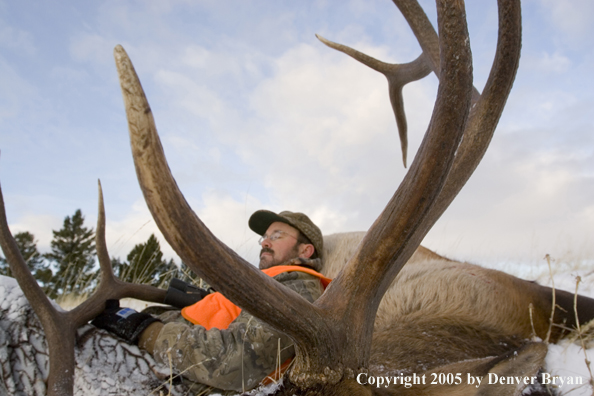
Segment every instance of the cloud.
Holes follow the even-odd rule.
[[[225,105],[221,100],[218,93],[213,91],[208,87],[195,82],[195,81],[185,74],[163,70],[159,70],[155,76],[155,80],[161,87],[175,102],[169,104],[170,106],[189,113],[197,117],[209,119],[210,123],[215,123],[225,115],[226,109]]]
[[[403,174],[395,125],[387,93],[387,86],[383,77],[341,54],[336,54],[323,47],[301,45],[287,50],[275,63],[275,71],[271,77],[262,81],[253,92],[251,103],[254,110],[252,131],[246,135],[246,139],[256,139],[260,144],[250,146],[246,140],[241,140],[243,159],[256,168],[267,169],[263,180],[268,191],[270,203],[284,202],[287,209],[327,213],[319,219],[324,230],[339,231],[338,225],[361,227],[368,227],[393,193]],[[424,126],[417,116],[428,116],[431,106],[431,83],[421,83],[410,87],[406,92],[411,130],[411,152],[418,146]],[[372,51],[382,53],[382,49],[366,48]],[[337,224],[329,219],[344,219]]]
[[[224,192],[209,188],[198,200],[188,195],[186,198],[197,215],[211,232],[224,243],[250,262],[255,263],[258,256],[259,248],[257,244],[258,236],[247,227],[248,220],[252,213],[263,207],[259,201],[247,193],[242,197],[242,202]],[[161,244],[161,248],[167,258],[173,258],[178,264],[180,260],[178,256],[166,242],[151,215],[144,201],[140,200],[135,202],[123,218],[106,220],[106,236],[108,248],[111,256],[125,258],[135,245],[146,242],[151,234],[155,234]]]
[[[35,54],[36,50],[33,37],[30,32],[11,26],[3,20],[1,20],[0,27],[0,47],[10,49],[30,56]]]
[[[117,257],[125,259],[135,245],[146,242],[150,235],[154,234],[160,242],[161,248],[166,257],[177,257],[173,251],[165,241],[154,221],[144,201],[140,200],[133,203],[132,207],[128,210],[125,216],[119,219],[106,218],[106,241],[108,250],[111,257]]]
[[[585,259],[594,255],[594,249],[587,241],[592,231],[591,212],[594,189],[594,176],[581,171],[590,167],[594,160],[592,153],[587,151],[581,153],[562,139],[558,145],[550,145],[551,141],[566,135],[571,136],[574,131],[568,130],[561,133],[555,129],[534,128],[496,134],[490,148],[477,171],[446,213],[424,242],[428,246],[455,257],[480,262],[492,262],[512,257],[526,262],[542,260],[546,253],[558,258],[565,258],[571,250],[574,259]],[[591,138],[580,141],[588,148],[593,143]]]
[[[18,221],[10,224],[10,230],[13,235],[19,232],[23,232],[27,231],[32,233],[36,238],[38,250],[42,253],[50,252],[51,248],[51,241],[53,238],[52,230],[57,230],[61,228],[64,220],[55,216],[46,214],[27,214],[23,216],[20,216]]]
[[[591,20],[594,13],[594,3],[589,0],[575,0],[568,2],[562,2],[554,0],[542,0],[542,4],[557,29],[571,37],[572,40],[589,41],[592,33],[592,24]]]
[[[571,60],[566,56],[557,52],[551,54],[547,52],[542,52],[537,58],[529,57],[522,62],[524,67],[529,70],[538,70],[543,73],[547,74],[552,73],[558,74],[567,72],[572,67]]]
[[[23,107],[29,102],[36,99],[36,89],[29,84],[27,80],[22,78],[18,72],[0,56],[0,121],[2,121],[19,116],[22,112]]]
[[[239,201],[224,192],[210,189],[199,199],[188,197],[188,201],[198,216],[210,231],[220,240],[250,262],[256,263],[259,251],[257,243],[258,236],[248,228],[248,220],[251,214],[262,207],[258,200],[248,194],[243,197],[243,201]],[[126,257],[130,250],[137,244],[145,242],[151,234],[155,234],[161,243],[161,247],[166,257],[173,258],[178,264],[181,260],[166,242],[149,212],[144,201],[136,201],[125,217],[114,221],[107,219],[106,234],[109,252],[112,257]]]
[[[408,61],[419,54],[418,46],[392,4],[370,4],[357,0],[339,8],[326,0],[306,6],[277,3],[260,8],[252,1],[233,6],[219,2],[154,2],[131,5],[111,0],[79,8],[82,23],[65,26],[60,35],[44,37],[51,54],[36,49],[33,62],[25,64],[17,57],[0,58],[0,87],[6,87],[1,104],[3,159],[12,161],[2,168],[23,169],[2,178],[20,205],[13,220],[37,234],[34,220],[22,221],[21,217],[33,213],[57,213],[58,229],[64,215],[81,206],[85,213],[94,210],[95,190],[87,192],[86,181],[100,176],[116,208],[108,219],[108,242],[113,255],[125,256],[134,244],[144,242],[156,228],[141,200],[125,140],[125,121],[111,56],[113,45],[123,43],[134,62],[148,96],[174,176],[198,214],[218,237],[247,257],[256,257],[258,248],[246,224],[251,211],[262,208],[301,211],[310,214],[326,233],[367,229],[383,209],[404,176],[397,133],[384,77],[314,40],[314,31],[389,62]],[[498,257],[541,256],[552,246],[582,245],[583,236],[592,234],[593,123],[588,115],[593,104],[588,35],[568,43],[569,36],[588,28],[581,19],[572,28],[568,14],[589,10],[589,1],[569,4],[547,1],[524,12],[524,44],[520,70],[491,148],[474,176],[426,239],[427,245],[451,256],[475,259],[489,253]],[[413,157],[430,120],[437,83],[433,76],[405,87],[410,143],[409,158]],[[492,62],[492,40],[493,8],[467,8],[478,34],[471,38],[479,80]],[[6,37],[27,37],[17,20]],[[47,29],[55,28],[56,21],[46,17]],[[29,42],[40,42],[34,31]]]
[[[73,38],[70,45],[70,53],[74,60],[78,62],[86,62],[104,64],[112,61],[111,56],[114,47],[113,40],[110,40],[105,37],[98,34],[92,34],[86,33]]]
[[[252,213],[263,207],[259,200],[247,193],[244,196],[242,201],[237,200],[224,192],[213,190],[208,190],[203,196],[200,208],[197,212],[198,216],[216,237],[247,260],[253,264],[257,264],[260,247],[257,244],[258,236],[248,228],[248,220]]]

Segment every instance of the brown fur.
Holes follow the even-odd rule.
[[[421,246],[403,268],[383,298],[376,317],[375,330],[377,332],[392,328],[407,318],[407,327],[414,323],[422,323],[424,327],[430,322],[437,328],[450,327],[454,324],[463,327],[478,328],[495,334],[497,340],[500,334],[511,334],[524,338],[532,337],[532,324],[530,320],[530,304],[536,305],[541,297],[536,291],[539,286],[499,271],[488,269],[475,265],[447,259]],[[325,238],[326,254],[326,261],[323,272],[330,277],[335,276],[346,262],[346,257],[351,257],[364,234],[363,232],[330,235]],[[533,315],[535,331],[540,337],[544,337],[548,328],[550,305]]]
[[[550,290],[534,283],[522,280],[502,272],[448,259],[421,246],[403,268],[383,298],[376,317],[370,363],[370,374],[393,376],[400,371],[422,373],[431,370],[442,370],[463,365],[465,372],[478,370],[484,359],[489,361],[521,349],[535,333],[545,339],[551,309]],[[328,235],[324,240],[326,261],[323,271],[329,277],[335,276],[353,254],[365,232]],[[511,370],[507,365],[516,368],[516,374],[527,375],[540,367],[546,354],[538,347],[530,347],[540,352],[530,354],[531,364],[523,368],[510,360],[500,358],[499,365]],[[461,389],[451,394],[431,386],[423,390],[414,386],[415,392],[393,388],[388,394],[441,394],[464,395],[477,393],[477,388]],[[530,313],[532,305],[532,322]]]

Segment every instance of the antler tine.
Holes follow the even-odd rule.
[[[499,12],[499,28],[497,49],[492,69],[482,95],[473,87],[473,104],[464,137],[458,149],[455,161],[443,191],[433,209],[431,216],[438,217],[443,213],[470,177],[484,156],[492,137],[512,86],[519,63],[521,44],[521,12],[519,0],[499,0],[498,4]],[[436,75],[440,77],[439,58],[439,49],[437,36],[428,18],[416,0],[392,0],[406,19]]]
[[[66,313],[58,311],[52,304],[40,288],[25,262],[13,237],[8,227],[3,196],[0,188],[0,244],[12,271],[20,287],[36,313],[45,331],[48,343],[50,364],[47,384],[49,396],[72,395],[74,380],[74,352],[75,332],[78,326],[68,320]]]
[[[98,260],[100,265],[101,275],[100,285],[107,284],[114,282],[116,279],[114,275],[110,257],[106,246],[105,233],[106,220],[103,194],[101,182],[98,179],[98,215],[96,231],[95,235],[96,249]]]
[[[439,216],[450,204],[477,167],[485,153],[494,132],[506,100],[511,88],[519,62],[521,43],[521,13],[519,1],[514,0],[498,1],[499,13],[499,34],[496,55],[490,75],[482,95],[474,88],[473,93],[473,107],[470,114],[467,129],[458,151],[454,165],[450,173],[442,195],[432,210],[434,216]],[[428,56],[437,76],[439,76],[439,69],[436,62],[439,56],[435,33],[428,19],[416,0],[393,0],[409,24],[423,50]]]
[[[376,310],[383,295],[399,271],[412,254],[430,228],[437,219],[428,216],[432,206],[441,192],[455,157],[456,151],[464,131],[472,98],[472,64],[463,2],[437,1],[441,55],[441,77],[435,106],[428,131],[414,160],[402,183],[380,216],[372,226],[350,262],[334,281],[318,301],[336,320],[344,325],[357,323],[358,329],[352,331],[352,336],[347,338],[345,349],[354,355],[353,351],[358,351],[359,358],[365,358],[365,350],[370,344]],[[364,270],[365,276],[360,275]]]
[[[34,278],[21,254],[17,245],[8,227],[2,193],[0,188],[0,242],[4,253],[13,273],[25,295],[33,306],[43,308],[39,313],[36,312],[42,321],[47,321],[55,319],[53,315],[57,312]]]
[[[95,238],[97,255],[100,266],[101,280],[94,294],[78,306],[67,313],[71,316],[71,320],[79,326],[83,325],[101,313],[105,307],[105,301],[108,299],[119,299],[127,297],[132,297],[140,300],[161,303],[164,301],[166,290],[160,289],[149,285],[135,284],[121,281],[114,276],[110,258],[106,245],[105,232],[106,220],[102,188],[99,180],[98,185],[98,217]]]
[[[123,48],[117,45],[114,52],[127,114],[133,156],[139,183],[150,211],[165,238],[175,251],[190,268],[233,302],[269,324],[283,331],[299,344],[318,347],[307,352],[316,356],[312,361],[320,361],[330,356],[341,346],[335,342],[322,343],[319,339],[332,340],[332,334],[322,314],[308,302],[289,289],[284,287],[248,263],[217,239],[200,220],[189,206],[171,174],[158,135],[151,110],[133,66]]]
[[[404,64],[394,64],[383,62],[350,47],[330,41],[320,35],[316,34],[316,37],[322,42],[329,47],[344,53],[367,66],[381,73],[387,78],[388,82],[389,94],[390,100],[397,124],[401,146],[403,163],[405,168],[407,167],[407,153],[408,145],[407,130],[408,130],[402,94],[402,90],[405,85],[409,83],[423,78],[431,72],[432,68],[423,54],[412,62]]]
[[[392,0],[406,20],[414,34],[423,52],[428,64],[439,79],[441,75],[440,64],[440,53],[439,40],[436,32],[424,11],[417,0]],[[472,93],[472,103],[474,104],[478,99],[480,95],[477,89],[473,86]]]

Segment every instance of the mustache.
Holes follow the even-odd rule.
[[[260,256],[264,253],[269,253],[274,254],[274,251],[270,248],[265,247],[261,249]]]

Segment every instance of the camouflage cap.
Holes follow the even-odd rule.
[[[275,222],[281,222],[290,225],[298,230],[309,239],[314,247],[318,257],[323,261],[323,238],[320,229],[311,221],[307,215],[297,212],[284,211],[277,214],[267,210],[258,210],[252,214],[248,222],[249,227],[255,232],[260,235],[264,235],[271,224]]]

